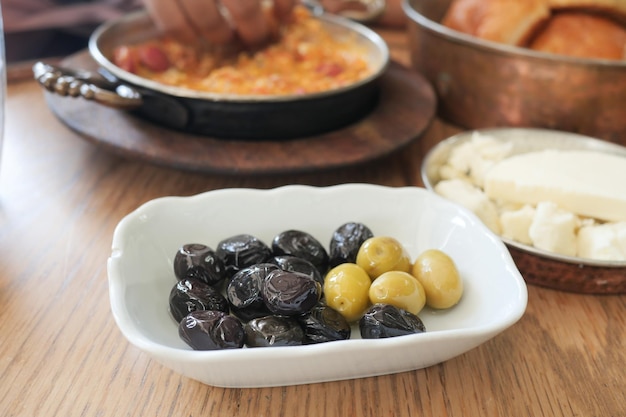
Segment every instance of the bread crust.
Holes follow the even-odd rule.
[[[601,14],[619,21],[626,24],[626,0],[546,0],[550,9],[556,12],[563,11],[584,11]]]
[[[450,28],[483,39],[514,46],[527,47],[537,51],[583,58],[595,58],[615,60],[626,60],[626,0],[453,0],[441,23]]]
[[[546,22],[550,16],[550,10],[545,0],[454,0],[450,6],[441,23],[452,29],[484,39],[515,46],[523,46],[528,42],[538,28]]]
[[[626,30],[623,26],[608,18],[598,15],[582,12],[562,12],[554,14],[546,26],[537,36],[529,46],[532,50],[576,57],[621,60],[625,58],[626,42]]]

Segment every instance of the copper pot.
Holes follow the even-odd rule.
[[[408,28],[412,67],[422,73],[433,84],[439,99],[439,115],[451,122],[467,129],[507,126],[550,128],[580,133],[622,144],[626,144],[626,62],[592,59],[583,59],[536,52],[525,48],[509,46],[479,39],[447,28],[439,23],[452,0],[404,0],[403,7],[409,19]]]

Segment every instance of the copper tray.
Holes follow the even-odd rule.
[[[588,294],[626,294],[626,261],[599,261],[561,255],[548,252],[506,238],[502,238],[527,283],[557,290]],[[424,159],[422,169],[422,179],[427,189],[433,190],[439,179],[439,168],[447,159],[452,149],[460,143],[471,139],[474,132],[479,132],[491,138],[511,144],[514,148],[514,154],[545,149],[578,149],[609,153],[626,157],[626,148],[609,142],[573,133],[546,129],[520,128],[492,128],[461,132],[439,143],[431,149]]]

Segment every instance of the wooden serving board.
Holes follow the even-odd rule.
[[[379,104],[368,116],[358,122],[338,130],[317,136],[278,141],[268,140],[230,140],[192,134],[168,129],[151,123],[124,111],[109,108],[82,98],[63,97],[46,91],[46,99],[50,108],[61,121],[85,139],[107,150],[130,158],[189,171],[235,175],[309,172],[360,164],[384,157],[404,147],[423,134],[435,116],[436,110],[436,97],[433,89],[422,75],[393,61],[381,80],[381,95]],[[74,69],[94,70],[96,64],[87,52],[80,52],[64,60],[60,65]]]

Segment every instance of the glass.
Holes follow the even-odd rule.
[[[2,148],[4,136],[5,105],[6,85],[6,65],[4,45],[4,34],[1,5],[0,8],[0,162],[2,157]]]

